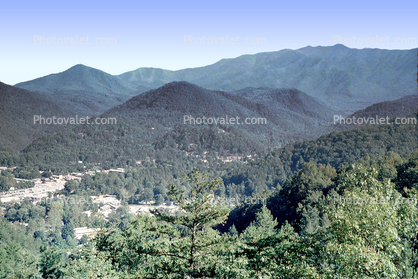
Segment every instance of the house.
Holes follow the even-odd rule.
[[[78,228],[74,228],[75,236],[79,241],[81,239],[83,235],[86,235],[90,237],[93,237],[100,229],[96,228],[98,229],[84,227],[80,227]]]

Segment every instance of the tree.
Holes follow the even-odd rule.
[[[71,260],[67,261],[61,269],[61,278],[66,279],[85,279],[108,278],[121,278],[117,274],[117,272],[113,270],[111,262],[107,260],[106,254],[102,252],[98,252],[94,247],[92,248],[81,248],[80,251],[75,254],[71,255]]]
[[[50,178],[53,174],[53,173],[48,171],[44,171],[42,174],[42,177],[45,178]]]
[[[174,257],[181,261],[185,266],[175,270],[192,277],[213,276],[213,263],[208,262],[208,257],[213,257],[214,246],[222,244],[223,239],[218,232],[212,229],[212,226],[223,222],[226,218],[229,211],[227,207],[217,203],[213,192],[222,184],[222,180],[217,178],[211,181],[205,181],[208,177],[207,173],[200,174],[198,170],[194,169],[190,174],[183,176],[188,182],[194,184],[187,196],[173,184],[170,185],[169,197],[179,204],[179,209],[185,213],[181,216],[174,216],[163,211],[155,210],[152,212],[158,220],[168,223],[174,226],[178,226],[182,233],[182,238],[171,245],[169,254],[163,250],[158,251],[162,255],[167,255],[170,257]]]
[[[58,230],[60,231],[62,226],[63,218],[63,204],[57,201],[53,201],[51,205],[48,212],[47,217],[48,222],[51,226],[53,231]]]
[[[329,215],[331,223],[327,230],[333,237],[327,242],[326,251],[327,261],[332,267],[333,273],[343,276],[369,278],[383,277],[388,278],[397,278],[400,270],[397,265],[402,249],[397,225],[401,224],[397,210],[398,206],[395,201],[402,197],[396,190],[394,184],[389,182],[383,183],[378,180],[378,172],[373,167],[367,168],[361,165],[352,165],[349,170],[341,173],[338,179],[339,183],[337,188],[344,192],[339,196],[335,191],[332,195],[332,202],[326,206],[326,211]]]
[[[234,255],[234,248],[236,236],[222,235],[211,227],[222,222],[226,217],[229,211],[227,207],[221,204],[213,193],[222,182],[219,178],[207,182],[208,174],[200,174],[196,168],[189,174],[183,177],[193,185],[187,195],[175,185],[170,185],[169,197],[175,201],[179,206],[177,211],[173,212],[157,209],[151,212],[154,216],[141,214],[127,226],[122,228],[108,228],[102,231],[96,236],[95,241],[98,251],[108,254],[108,259],[112,261],[114,268],[135,278],[200,278],[204,276],[222,278],[228,277],[233,278],[244,271],[244,265]]]
[[[63,256],[61,251],[56,247],[52,246],[53,247],[48,247],[44,246],[40,250],[42,254],[39,266],[40,270],[41,273],[43,278],[61,278],[62,273],[63,261]]]
[[[143,194],[142,199],[146,201],[146,202],[151,201],[154,199],[154,193],[152,189],[153,188],[145,188]]]
[[[62,238],[65,239],[70,238],[70,239],[75,237],[74,226],[72,223],[73,222],[69,222],[65,224],[62,229]]]
[[[37,260],[34,254],[27,250],[22,248],[19,244],[13,242],[8,245],[0,244],[0,278],[10,279],[13,278],[23,279],[26,278],[37,278],[38,272],[36,262]]]
[[[270,210],[264,204],[260,211],[256,213],[256,219],[251,224],[244,232],[244,243],[246,244],[246,248],[244,249],[245,255],[249,260],[248,267],[254,271],[256,277],[267,275],[267,276],[272,275],[266,270],[272,260],[268,257],[265,257],[265,251],[264,251],[267,247],[271,248],[271,245],[259,240],[265,240],[276,234],[276,227],[278,223],[271,214]]]
[[[162,204],[164,201],[164,199],[162,195],[161,194],[157,194],[155,197],[155,205],[157,205],[157,206]]]

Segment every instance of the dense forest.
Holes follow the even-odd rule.
[[[343,163],[336,169],[331,166],[310,162],[287,178],[285,184],[272,192],[255,195],[232,210],[225,202],[225,196],[216,194],[224,183],[218,178],[211,178],[196,169],[180,178],[189,185],[189,189],[171,183],[165,195],[182,209],[177,215],[156,209],[152,215],[131,216],[123,205],[105,224],[99,218],[86,216],[82,210],[97,210],[97,207],[71,205],[57,201],[33,205],[29,202],[5,206],[1,219],[0,278],[209,278],[407,278],[417,276],[418,266],[418,245],[417,218],[418,155],[416,151],[403,156],[391,151],[381,157],[366,156],[351,164]],[[73,228],[82,224],[102,228],[94,239],[75,240]]]
[[[72,145],[71,141],[56,134],[56,149],[42,148],[42,139],[38,140],[37,151],[28,150],[20,156],[1,152],[0,161],[2,165],[16,168],[1,171],[0,182],[2,189],[32,187],[31,183],[16,183],[13,177],[26,179],[50,177],[51,172],[82,171],[85,167],[98,170],[118,166],[126,167],[125,173],[84,175],[81,181],[69,181],[58,195],[38,204],[27,201],[2,206],[0,239],[1,278],[142,278],[208,278],[322,278],[351,277],[373,278],[380,277],[393,278],[415,276],[417,271],[417,209],[418,161],[415,125],[371,125],[351,130],[331,133],[317,139],[297,142],[256,157],[225,163],[219,158],[229,154],[221,150],[207,151],[221,141],[223,146],[250,146],[252,142],[236,141],[235,131],[229,127],[222,127],[225,132],[219,133],[219,127],[204,127],[194,136],[185,128],[170,132],[153,144],[141,145],[133,157],[114,156],[118,141],[114,140],[115,147],[96,152],[95,158],[113,158],[96,165],[93,159],[80,156],[95,146],[82,135],[77,139],[85,144]],[[165,212],[154,212],[154,216],[129,214],[128,204],[138,204],[152,200],[158,205],[166,202],[178,204],[184,213],[169,215]],[[123,204],[105,220],[98,212],[98,205],[91,202],[90,195],[114,194]],[[82,226],[101,229],[96,238],[74,239],[74,228]],[[78,146],[81,152],[73,160],[70,148],[65,158],[58,152],[69,146]],[[84,199],[87,203],[63,203],[59,196],[76,200]],[[204,210],[197,215],[192,209],[188,199]],[[196,168],[209,173],[208,177],[201,177]],[[100,143],[100,136],[91,132],[90,137]],[[204,200],[212,193],[218,202]],[[136,155],[142,159],[139,165],[135,160]],[[203,222],[196,226],[196,218]],[[84,160],[83,165],[75,160]]]
[[[208,172],[213,177],[222,177],[224,184],[219,191],[229,197],[248,196],[274,190],[283,186],[290,175],[299,170],[308,162],[331,166],[337,169],[343,163],[352,163],[367,155],[383,157],[385,153],[392,151],[402,155],[414,151],[417,146],[416,125],[370,125],[340,132],[334,132],[312,140],[299,141],[266,153],[257,148],[257,142],[243,132],[229,126],[213,126],[193,128],[183,126],[169,132],[150,144],[142,144],[150,136],[148,131],[144,132],[138,131],[140,139],[126,134],[123,127],[104,133],[95,131],[94,126],[77,128],[73,131],[40,138],[18,156],[5,152],[0,152],[0,165],[17,168],[11,172],[2,172],[0,179],[0,188],[5,189],[17,186],[11,177],[30,179],[40,177],[39,170],[44,171],[46,176],[50,171],[56,174],[87,169],[100,170],[116,167],[126,168],[126,174],[111,174],[111,179],[98,175],[92,178],[88,174],[75,191],[86,191],[97,194],[118,194],[122,190],[127,192],[127,199],[132,202],[139,201],[144,189],[149,188],[147,198],[157,196],[166,200],[166,195],[156,188],[167,188],[168,183],[182,183],[180,178],[183,172],[189,172],[195,168]],[[222,160],[232,155],[241,155],[242,159],[226,163]],[[83,129],[85,133],[80,135],[78,129]],[[109,183],[116,180],[120,182]],[[18,186],[24,188],[25,184]]]

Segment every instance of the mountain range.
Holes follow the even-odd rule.
[[[174,81],[186,81],[211,90],[219,90],[228,92],[237,91],[248,87],[259,88],[295,88],[313,97],[346,116],[377,102],[390,101],[416,93],[416,57],[417,49],[406,50],[352,49],[339,44],[329,47],[307,47],[295,50],[284,49],[280,51],[241,56],[233,59],[223,59],[214,64],[202,67],[172,71],[155,68],[142,68],[114,76],[92,68],[81,65],[77,65],[61,73],[46,76],[15,85],[20,88],[52,95],[66,104],[75,104],[83,109],[85,114],[99,114],[114,106],[122,103],[131,97]]]
[[[243,56],[233,59],[226,59],[205,67],[175,71],[143,68],[117,76],[79,64],[61,73],[50,75],[12,86],[0,84],[0,117],[0,151],[22,152],[45,158],[45,162],[54,156],[61,162],[78,159],[94,162],[130,161],[174,149],[197,155],[206,152],[218,152],[220,156],[260,154],[296,141],[312,139],[335,131],[358,128],[353,125],[332,125],[335,115],[363,117],[373,117],[377,115],[392,117],[403,117],[417,111],[418,99],[414,94],[416,69],[411,60],[415,50],[395,51],[372,49],[356,50],[337,45],[332,47],[314,47]],[[34,115],[69,117],[93,115],[117,119],[117,125],[36,125],[32,124]],[[239,118],[242,124],[246,118],[264,122],[253,125],[221,123],[222,119]],[[204,117],[219,121],[219,125],[203,125],[186,119],[200,119]]]

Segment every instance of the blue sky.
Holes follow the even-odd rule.
[[[154,67],[174,70],[209,65],[223,58],[232,58],[245,54],[251,54],[312,46],[331,46],[339,42],[354,48],[411,49],[417,47],[417,19],[418,1],[241,1],[84,1],[17,1],[2,1],[0,21],[0,81],[11,85],[53,73],[61,72],[76,64],[82,64],[100,69],[111,74],[119,74],[142,67]],[[89,45],[81,42],[89,37]],[[380,43],[372,42],[377,39]]]

